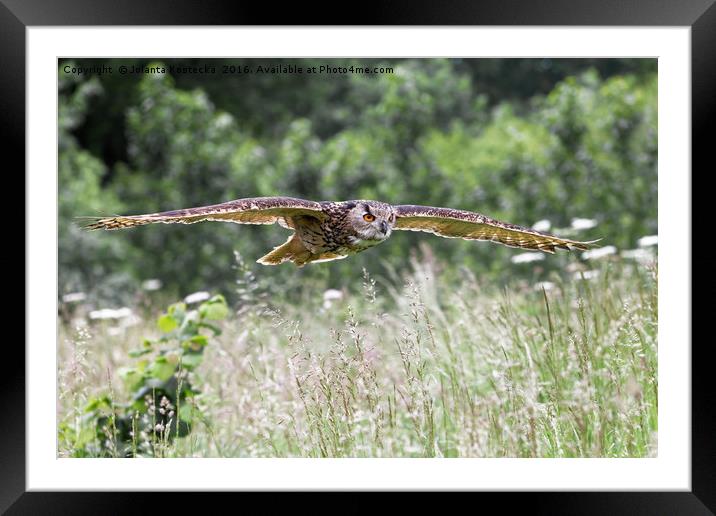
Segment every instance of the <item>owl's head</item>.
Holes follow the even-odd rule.
[[[396,215],[391,205],[375,201],[351,201],[349,205],[352,206],[347,216],[353,229],[361,239],[367,240],[380,241],[387,239],[391,233],[396,219]]]

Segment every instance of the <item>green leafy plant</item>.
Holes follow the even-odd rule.
[[[128,356],[136,360],[133,365],[120,368],[117,373],[131,397],[128,402],[121,404],[114,403],[112,392],[89,399],[74,445],[77,455],[133,457],[140,456],[164,456],[173,439],[187,436],[197,422],[205,419],[195,400],[202,393],[191,381],[196,377],[190,374],[202,363],[204,350],[212,338],[222,334],[215,322],[227,317],[229,310],[224,296],[216,295],[190,310],[185,302],[179,302],[171,305],[157,320],[157,327],[163,334],[157,339],[144,339],[139,347],[130,351]],[[64,428],[65,434],[72,431],[68,428]]]

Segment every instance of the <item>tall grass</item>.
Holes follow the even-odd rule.
[[[303,286],[302,303],[271,302],[271,295],[243,263],[239,266],[240,308],[222,326],[223,334],[206,349],[206,357],[191,381],[202,393],[194,400],[204,417],[187,437],[162,443],[161,456],[240,457],[642,457],[657,454],[657,268],[614,258],[601,266],[598,273],[583,274],[538,285],[517,282],[501,291],[464,272],[458,279],[450,278],[429,257],[412,261],[411,271],[402,278],[366,278],[354,291],[324,293],[324,286]],[[59,420],[81,419],[81,405],[89,390],[126,398],[115,371],[128,362],[127,351],[144,337],[158,333],[152,317],[121,329],[111,323],[91,324],[76,335],[76,321],[60,323]],[[60,435],[60,455],[74,455],[72,435]]]

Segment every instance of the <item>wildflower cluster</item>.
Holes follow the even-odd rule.
[[[196,406],[196,399],[200,393],[193,385],[193,371],[202,363],[204,348],[209,344],[209,338],[219,336],[221,331],[213,322],[225,318],[229,310],[223,296],[194,295],[187,297],[186,302],[173,304],[157,320],[157,327],[162,335],[156,339],[144,339],[140,347],[129,351],[129,357],[137,360],[133,366],[119,368],[117,372],[132,399],[125,403],[115,403],[113,392],[88,399],[79,425],[81,438],[72,443],[76,455],[123,456],[165,456],[172,440],[189,434],[200,414]],[[201,302],[196,309],[189,310],[186,304]]]

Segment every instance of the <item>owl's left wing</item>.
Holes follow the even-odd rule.
[[[395,206],[396,214],[396,222],[393,229],[398,230],[420,231],[432,233],[442,237],[492,241],[512,247],[531,249],[552,253],[558,248],[563,249],[578,249],[585,250],[596,241],[583,242],[560,238],[524,227],[495,220],[478,213],[447,208],[410,205]]]

